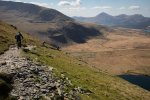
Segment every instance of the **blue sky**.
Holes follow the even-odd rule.
[[[88,17],[95,16],[100,13],[103,12],[105,12],[112,15],[126,14],[130,15],[135,14],[141,14],[147,17],[150,17],[150,0],[6,0],[9,1],[14,1],[30,3],[36,4],[41,6],[45,6],[46,7],[55,9],[69,16],[81,16]]]

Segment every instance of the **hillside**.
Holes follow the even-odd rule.
[[[88,27],[84,26],[79,23],[76,22],[71,18],[53,9],[41,7],[36,5],[18,2],[4,1],[0,1],[0,19],[5,21],[16,26],[21,30],[29,33],[32,35],[36,36],[45,41],[48,40],[46,41],[56,42],[61,45],[63,44],[80,43],[85,43],[89,38],[97,36],[101,36],[102,34],[101,32],[93,27]]]
[[[27,19],[31,21],[43,22],[46,21],[46,22],[49,21],[53,22],[57,21],[55,22],[59,21],[57,22],[62,21],[72,21],[72,19],[61,13],[53,9],[50,9],[42,7],[32,4],[18,2],[4,1],[0,1],[1,13],[2,16],[1,17],[2,19],[3,15],[9,14],[11,16],[6,16],[9,17],[10,20],[14,18],[22,18]],[[8,11],[6,14],[5,11]],[[17,16],[12,16],[15,15]]]
[[[72,82],[73,86],[77,87],[75,86],[82,87],[78,89],[84,89],[81,91],[87,91],[85,92],[81,92],[80,97],[84,100],[114,100],[118,99],[123,100],[129,99],[130,100],[149,100],[150,96],[149,92],[137,86],[131,84],[115,76],[111,76],[106,74],[91,67],[85,63],[81,60],[76,59],[61,51],[58,51],[50,48],[50,45],[47,45],[47,47],[43,47],[40,42],[34,39],[30,36],[26,34],[23,34],[26,42],[24,42],[26,45],[30,44],[36,46],[34,49],[28,50],[24,50],[25,52],[22,51],[21,55],[30,59],[35,62],[39,62],[40,64],[49,66],[53,67],[55,69],[54,72],[56,76],[61,77],[62,74],[66,76]],[[13,42],[6,42],[0,41],[0,45],[5,44],[1,47],[0,51],[3,52],[8,49],[10,44],[14,44],[15,43],[12,39],[14,38],[13,33],[17,31],[10,25],[0,22],[0,34],[2,38],[3,36],[3,40],[7,40],[8,39]],[[72,88],[73,87],[68,87],[67,91],[71,90]],[[25,66],[24,66],[22,70],[27,70]],[[17,61],[20,61],[25,60],[21,58],[18,59],[21,59]],[[8,59],[11,59],[12,55],[11,57],[8,57]],[[7,51],[10,52],[17,52],[11,51]],[[2,57],[3,55],[0,57],[4,58],[6,57]],[[29,70],[28,72],[31,70],[27,69]],[[14,50],[16,49],[11,49]],[[9,53],[12,54],[14,53]],[[13,59],[14,60],[17,58]],[[30,64],[33,65],[35,64]],[[9,66],[8,69],[9,71]]]
[[[141,29],[145,28],[150,25],[150,18],[146,17],[143,16],[138,14],[132,15],[128,15],[122,14],[117,16],[113,16],[106,13],[101,13],[96,16],[94,17],[72,17],[78,21],[87,22],[88,22],[104,25],[118,27],[133,28],[137,29]]]

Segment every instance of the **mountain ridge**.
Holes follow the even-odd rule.
[[[14,10],[18,12],[19,12],[20,15],[26,15],[25,18],[30,16],[34,18],[34,20],[47,21],[52,21],[57,19],[58,21],[60,20],[65,21],[65,20],[69,21],[70,19],[70,21],[74,20],[69,17],[54,9],[48,8],[47,8],[33,4],[27,3],[18,2],[8,1],[0,1],[1,10],[8,11]],[[25,16],[20,16],[20,17],[24,17]],[[27,16],[27,15],[27,13],[29,15]],[[59,19],[56,18],[59,17]],[[22,13],[24,14],[21,14]]]
[[[150,18],[148,17],[144,17],[143,15],[139,14],[130,15],[122,14],[115,16],[110,15],[104,12],[103,12],[99,14],[94,17],[73,17],[75,20],[85,22],[89,22],[93,23],[100,24],[108,26],[122,27],[129,28],[133,28],[142,29],[150,25]]]

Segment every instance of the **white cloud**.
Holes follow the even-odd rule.
[[[57,4],[60,6],[72,5],[71,4],[71,3],[67,1],[61,1]]]
[[[81,4],[81,0],[74,0],[70,1],[66,0],[62,0],[57,4],[60,6],[80,6]]]
[[[112,7],[110,6],[96,6],[91,9],[112,9]]]
[[[140,6],[130,6],[129,9],[132,10],[139,10],[140,8]]]

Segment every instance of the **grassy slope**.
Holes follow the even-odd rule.
[[[25,40],[25,42],[33,45],[37,45],[37,48],[30,52],[26,53],[24,53],[26,57],[27,56],[30,57],[35,60],[39,61],[42,63],[52,66],[58,70],[55,70],[58,75],[62,73],[63,73],[72,80],[73,84],[77,85],[90,90],[94,93],[89,96],[85,95],[81,95],[82,99],[85,100],[118,100],[116,99],[123,100],[127,100],[125,99],[134,100],[148,100],[150,97],[150,93],[136,86],[132,85],[125,81],[117,77],[107,75],[103,73],[99,72],[92,68],[88,67],[88,65],[87,65],[81,61],[79,61],[69,56],[63,52],[50,49],[49,48],[41,47],[39,42],[35,40],[34,40],[30,37],[28,35],[24,34]],[[4,39],[6,40],[7,38],[11,40],[7,43],[0,40],[1,47],[0,52],[4,52],[3,51],[8,49],[8,45],[14,43],[15,43],[13,39],[15,37],[11,34],[17,31],[13,29],[8,25],[3,23],[1,23],[0,30],[0,36],[5,35],[2,37],[6,37]]]
[[[0,54],[4,53],[4,51],[8,50],[10,45],[14,45],[15,43],[15,33],[19,30],[14,29],[12,26],[5,23],[1,21],[0,22]],[[23,43],[26,44],[30,43],[31,44],[35,44],[35,40],[33,38],[26,34],[23,34],[24,38]]]
[[[134,86],[123,80],[119,78],[107,75],[103,73],[99,72],[92,68],[88,67],[89,66],[73,58],[68,56],[62,52],[61,52],[40,47],[41,48],[38,48],[33,51],[34,53],[28,53],[27,56],[29,56],[32,58],[45,64],[47,64],[56,68],[58,73],[65,73],[66,76],[70,76],[69,77],[73,82],[76,85],[83,87],[92,91],[94,93],[90,96],[82,95],[83,100],[114,100],[118,99],[123,100],[127,99],[134,100],[148,100],[149,97],[150,99],[150,93],[145,91],[142,89],[136,86]],[[37,53],[41,54],[40,55],[40,56],[35,55],[35,51]]]
[[[4,52],[4,51],[8,49],[9,45],[16,43],[15,42],[14,38],[11,38],[15,35],[13,33],[16,31],[10,26],[2,22],[0,22],[0,54]]]

